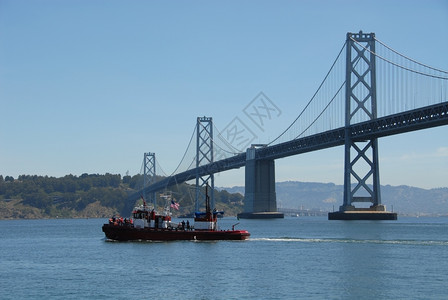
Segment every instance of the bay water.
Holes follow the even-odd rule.
[[[238,220],[229,216],[219,221],[222,229],[230,229],[233,224],[240,223],[236,228],[249,230],[252,236],[246,241],[111,242],[106,240],[100,228],[107,219],[4,220],[0,222],[0,299],[448,299],[448,218],[412,218],[399,216],[399,221],[328,221],[326,217],[304,217],[269,220]]]

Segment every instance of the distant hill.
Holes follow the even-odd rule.
[[[343,200],[343,185],[336,185],[332,183],[322,183],[306,182],[289,181],[276,183],[277,207],[299,209],[314,209],[328,211],[338,210]],[[382,202],[388,210],[392,210],[403,215],[448,215],[448,188],[425,189],[407,186],[393,186],[387,185],[381,187]],[[244,187],[238,186],[224,189],[230,193],[239,193],[244,194]]]
[[[9,175],[4,178],[0,174],[0,219],[35,218],[52,218],[109,217],[114,214],[129,216],[135,203],[127,202],[128,195],[137,192],[143,180],[141,175],[128,176],[107,173],[103,175],[97,174],[83,174],[79,176],[68,175],[59,178],[33,175],[22,175],[15,179]],[[277,199],[278,207],[285,208],[327,211],[337,210],[342,203],[343,193],[343,186],[330,183],[319,183],[288,181],[276,183]],[[406,186],[394,186],[387,185],[381,187],[382,202],[390,210],[406,215],[448,215],[448,188],[424,189]],[[221,188],[219,192],[214,193],[217,210],[224,210],[227,216],[236,215],[243,210],[243,201],[244,187],[235,187],[231,188]],[[172,199],[180,204],[179,210],[173,212],[174,216],[185,215],[191,215],[194,211],[194,186],[183,183],[166,189],[163,193],[171,195]],[[163,198],[161,193],[157,193],[157,205],[166,205],[167,199]]]

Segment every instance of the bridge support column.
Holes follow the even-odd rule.
[[[256,148],[252,147],[247,150],[246,155],[245,178],[245,187],[244,212],[238,215],[239,218],[257,218],[261,219],[274,218],[283,218],[284,214],[277,211],[276,195],[275,188],[275,164],[274,160],[256,160]]]
[[[351,137],[350,126],[353,119],[357,122],[372,120],[377,118],[376,78],[375,49],[375,33],[366,34],[361,31],[357,33],[347,33],[346,55],[345,112],[345,157],[344,180],[344,201],[338,212],[329,213],[329,220],[397,220],[397,214],[385,211],[385,206],[381,204],[379,173],[378,146],[377,138],[366,141]],[[365,208],[355,208],[354,202],[370,202],[372,206]]]
[[[144,171],[143,182],[144,180],[143,187],[143,196],[146,201],[147,199],[149,203],[152,203],[154,208],[156,208],[156,193],[154,192],[150,193],[147,195],[145,191],[145,189],[147,186],[155,183],[156,169],[155,153],[147,152],[149,153],[144,153]]]
[[[202,117],[197,117],[196,137],[197,141],[196,154],[196,168],[199,168],[200,166],[214,162],[213,137],[213,121],[211,117]],[[196,186],[195,209],[196,212],[200,211],[200,209],[205,201],[205,188],[207,184],[211,189],[210,194],[210,204],[213,210],[215,208],[214,195],[214,174],[210,173],[202,176],[196,173]]]

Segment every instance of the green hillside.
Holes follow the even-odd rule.
[[[128,195],[135,193],[142,187],[142,175],[124,176],[108,173],[103,175],[95,174],[84,174],[80,176],[68,175],[59,178],[33,175],[22,175],[15,179],[10,176],[4,177],[0,175],[0,219],[33,218],[107,218],[115,214],[129,217],[133,206],[137,203],[127,203]],[[183,183],[169,188],[157,194],[157,203],[160,208],[170,203],[171,199],[179,204],[179,210],[173,210],[173,216],[188,215],[194,213],[194,201],[195,193],[194,186]],[[226,191],[215,191],[215,201],[217,210],[224,210],[226,215],[235,215],[242,210],[243,195],[237,193],[231,194]]]

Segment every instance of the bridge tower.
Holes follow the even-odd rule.
[[[213,124],[212,117],[203,117],[198,117],[196,129],[197,129],[197,140],[196,163],[197,170],[200,166],[214,162],[213,137]],[[214,173],[210,173],[202,176],[196,173],[196,188],[195,207],[196,211],[199,211],[201,204],[205,201],[205,197],[204,188],[207,184],[211,188],[210,197],[210,204],[212,208],[215,208],[214,195]]]
[[[156,208],[156,193],[154,192],[148,194],[150,195],[146,195],[145,190],[147,186],[152,184],[155,183],[156,169],[155,153],[147,152],[149,153],[144,153],[144,166],[143,187],[143,196],[145,200],[148,200],[148,202],[153,204],[154,208]]]
[[[277,211],[276,193],[275,186],[275,161],[272,159],[257,159],[256,154],[257,147],[265,147],[265,145],[252,145],[246,152],[245,179],[244,213],[237,214],[239,218],[262,219],[283,218],[284,214]]]
[[[347,33],[346,48],[345,115],[345,156],[344,179],[344,194],[343,204],[338,212],[330,213],[328,219],[396,219],[396,214],[385,211],[385,206],[381,204],[378,152],[378,141],[376,137],[370,140],[358,140],[352,137],[350,131],[350,124],[377,119],[376,71],[375,58],[375,33],[358,33]],[[367,208],[356,208],[352,203],[365,202],[372,204]]]

